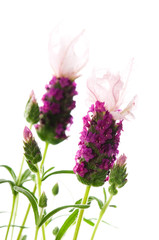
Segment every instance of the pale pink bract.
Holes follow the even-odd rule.
[[[49,46],[49,56],[50,64],[53,70],[56,77],[64,77],[73,80],[80,76],[80,71],[86,64],[88,60],[88,56],[89,52],[88,47],[88,43],[87,39],[85,35],[85,30],[83,30],[79,33],[74,34],[70,33],[66,26],[60,25],[58,25],[52,32],[50,35]]]
[[[88,100],[90,104],[94,104],[97,101],[103,102],[105,103],[105,107],[112,115],[114,119],[114,120],[118,120],[125,119],[129,116],[133,116],[132,110],[135,105],[136,96],[132,99],[128,105],[127,105],[122,111],[121,106],[123,103],[124,93],[125,95],[126,84],[123,83],[119,74],[116,74],[116,75],[104,70],[98,71],[94,69],[93,69],[91,77],[88,78],[87,83],[89,98]]]
[[[116,164],[120,166],[123,166],[125,163],[127,158],[125,154],[124,154],[120,156],[117,160]]]

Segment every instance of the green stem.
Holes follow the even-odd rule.
[[[39,229],[38,225],[36,228],[34,240],[37,240],[38,233]]]
[[[40,172],[41,172],[43,167],[46,155],[48,149],[49,143],[47,142],[45,143],[45,147],[44,151],[43,156],[40,167]]]
[[[13,199],[11,212],[9,222],[7,229],[6,236],[5,235],[5,240],[7,240],[7,239],[9,232],[12,220],[13,216],[14,210],[15,205],[16,195],[13,195]]]
[[[26,211],[26,214],[25,215],[21,226],[23,226],[21,227],[25,226],[26,221],[31,207],[31,205],[29,202],[28,207]],[[24,228],[21,228],[18,235],[17,240],[20,240],[21,238],[22,233],[23,229]],[[36,183],[33,190],[33,194],[35,194],[36,190]]]
[[[84,211],[84,209],[81,209],[79,213],[78,220],[77,221],[75,230],[73,240],[76,240],[78,236],[79,231],[82,219]],[[82,201],[82,204],[86,204],[87,202],[88,197],[90,189],[91,186],[87,186],[85,192],[84,197]]]
[[[19,200],[19,194],[17,194],[15,201],[15,205],[14,209],[15,207],[15,212],[13,214],[13,225],[15,224],[16,216],[17,216],[17,212]],[[14,228],[13,226],[11,235],[11,240],[13,239]]]
[[[40,168],[40,172],[39,169],[38,170],[37,174],[38,190],[38,194],[40,200],[41,192],[41,187],[42,183],[40,175],[40,173],[42,170],[46,156],[47,150],[49,145],[50,144],[46,142],[45,145],[44,153],[43,154],[43,158],[41,162]],[[46,239],[45,234],[45,225],[42,225],[42,232],[43,240],[44,240]],[[37,233],[38,235],[38,229],[36,228],[35,236],[35,238]],[[41,209],[41,216],[43,213],[43,209]],[[38,168],[38,166],[36,167]]]
[[[104,205],[103,208],[102,208],[97,221],[96,225],[95,225],[91,239],[92,240],[93,240],[98,227],[101,220],[106,210],[109,205],[111,200],[112,200],[113,196],[114,195],[110,195],[109,199],[108,200]]]
[[[36,231],[35,231],[35,237],[34,237],[34,240],[37,240],[38,232],[39,231],[39,227],[38,226],[36,227]],[[39,217],[41,220],[42,214],[43,214],[43,208],[41,208],[40,217]],[[46,238],[45,238],[45,230],[43,234],[43,231],[42,230],[43,240],[46,240]],[[44,235],[43,235],[44,234]]]

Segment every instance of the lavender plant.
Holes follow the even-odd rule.
[[[83,129],[80,136],[79,147],[75,157],[75,165],[73,170],[63,170],[55,171],[55,165],[45,171],[44,165],[49,144],[50,145],[57,145],[68,138],[67,132],[73,122],[72,111],[76,105],[74,98],[77,94],[75,80],[80,76],[80,72],[87,62],[89,53],[84,31],[76,34],[72,39],[63,27],[59,26],[50,34],[49,47],[49,53],[50,63],[54,73],[50,81],[45,87],[46,91],[42,97],[42,106],[39,107],[33,91],[31,93],[25,108],[25,118],[30,127],[25,126],[23,133],[24,154],[18,176],[10,166],[4,165],[0,165],[10,173],[12,180],[4,179],[0,179],[0,183],[9,183],[12,191],[13,199],[11,213],[6,233],[5,240],[8,240],[10,228],[12,226],[11,240],[13,239],[14,228],[18,209],[19,197],[19,193],[23,194],[28,200],[28,205],[18,234],[16,240],[24,240],[27,236],[22,235],[31,206],[34,214],[35,230],[34,240],[38,239],[40,227],[42,231],[42,239],[46,240],[45,228],[51,221],[52,216],[64,209],[70,209],[68,218],[64,222],[60,228],[56,227],[53,231],[56,240],[61,240],[71,225],[76,224],[73,240],[77,240],[82,219],[94,227],[91,238],[93,240],[100,222],[114,195],[118,194],[118,189],[124,186],[127,181],[126,158],[125,153],[119,157],[119,148],[121,132],[123,131],[123,124],[124,120],[133,115],[132,111],[135,104],[135,96],[123,110],[122,105],[126,87],[122,81],[120,75],[115,75],[108,72],[101,73],[98,77],[98,71],[93,70],[92,75],[87,82],[90,106],[87,114],[83,119]],[[73,174],[82,184],[86,185],[85,193],[83,198],[70,205],[63,205],[47,213],[47,197],[42,185],[43,181],[52,176],[52,175],[61,174]],[[91,220],[83,218],[84,210],[90,207],[93,200],[97,201],[100,209],[99,216],[95,225]],[[107,201],[105,188],[103,188],[104,196],[104,202],[95,196],[89,196],[91,187],[100,187],[107,183],[109,185],[108,190],[110,195]],[[37,141],[37,137],[45,143],[44,153],[42,154]],[[57,182],[52,188],[53,195],[56,196],[59,192],[59,186]],[[27,181],[34,181],[34,186],[32,190],[24,186]],[[80,50],[80,56],[76,51],[76,46],[83,45],[83,51]],[[31,130],[34,125],[37,135],[34,137]],[[25,160],[28,168],[23,171]]]
[[[116,161],[119,152],[118,148],[120,140],[121,131],[123,130],[123,120],[127,117],[133,115],[132,110],[135,104],[135,96],[124,110],[120,110],[125,89],[125,87],[119,75],[114,75],[109,72],[105,72],[102,76],[98,77],[98,71],[93,70],[92,76],[88,80],[87,84],[89,91],[90,101],[92,104],[87,114],[83,119],[83,129],[81,133],[79,145],[79,149],[76,154],[75,158],[76,164],[73,170],[74,170],[78,180],[82,183],[86,185],[86,189],[82,204],[86,204],[88,199],[90,188],[92,186],[98,187],[103,185],[109,178],[111,176],[109,183],[111,184],[108,191],[112,194],[109,199],[101,208],[100,220],[98,221],[92,236],[91,240],[93,240],[96,231],[100,221],[113,195],[117,193],[116,186],[121,187],[116,183],[120,182],[122,177],[125,178],[125,164],[124,167],[124,172],[119,177],[118,171],[115,171],[115,166],[120,166],[119,162],[123,160],[118,160],[116,165],[114,165]],[[73,240],[77,239],[83,215],[84,210],[81,210],[77,221]]]

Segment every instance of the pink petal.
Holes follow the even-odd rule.
[[[105,102],[105,106],[109,111],[116,110],[117,110],[119,106],[118,101],[119,103],[121,93],[124,85],[119,75],[115,75],[108,72],[101,73],[101,75],[98,74],[100,74],[99,70],[98,72],[94,69],[92,73],[92,76],[88,79],[87,84],[87,86],[89,90],[89,95],[91,103],[93,103],[98,100],[98,101]]]
[[[85,31],[84,30],[77,34],[73,37],[71,33],[62,25],[58,25],[51,34],[50,36],[49,47],[49,56],[51,67],[53,68],[54,72],[57,77],[66,77],[70,79],[74,79],[78,77],[79,76],[79,72],[86,64],[88,60],[88,53],[89,55],[88,47],[88,43],[85,35]]]

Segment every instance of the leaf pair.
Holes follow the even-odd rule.
[[[21,186],[25,183],[23,182],[29,181],[29,179],[28,179],[31,174],[30,170],[29,169],[25,170],[26,171],[22,174],[20,179],[18,181],[18,179],[13,169],[7,165],[0,165],[0,167],[2,167],[6,169],[10,174],[13,180],[13,181],[6,179],[0,179],[0,184],[3,183],[9,183],[13,194],[16,195],[17,193],[14,189],[14,187],[18,185]]]

